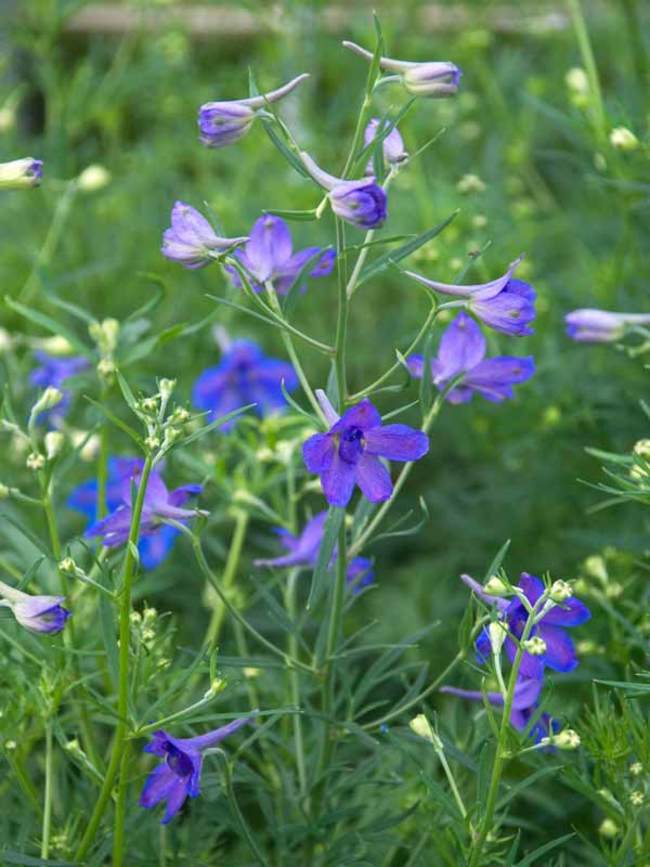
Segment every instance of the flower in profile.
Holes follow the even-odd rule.
[[[315,567],[323,538],[328,511],[322,511],[309,520],[300,534],[296,536],[283,528],[277,528],[276,532],[288,553],[272,559],[259,559],[254,561],[256,566],[266,566],[278,568],[299,567],[311,568]],[[347,572],[347,583],[355,593],[372,583],[374,579],[373,563],[370,559],[358,556],[349,561]],[[332,564],[335,560],[338,553],[335,547],[332,557]]]
[[[178,813],[188,796],[194,798],[200,796],[200,784],[204,750],[213,747],[251,721],[251,717],[243,717],[235,720],[211,732],[191,738],[174,738],[168,732],[161,730],[154,732],[150,743],[143,749],[165,760],[149,774],[140,797],[139,805],[149,810],[163,801],[166,801],[166,810],[161,823],[166,824]]]
[[[640,314],[620,313],[595,309],[577,309],[566,315],[565,319],[567,335],[577,342],[615,342],[624,336],[628,326],[650,324],[650,314]]]
[[[460,313],[447,328],[442,336],[437,357],[431,360],[431,374],[433,382],[441,392],[452,382],[457,382],[445,396],[448,401],[455,404],[469,402],[476,392],[490,402],[499,402],[514,397],[513,385],[526,381],[533,375],[535,369],[533,357],[501,356],[485,359],[487,346],[485,338],[477,323],[467,313]],[[415,378],[423,378],[424,357],[415,353],[407,359],[409,369]]]
[[[313,435],[303,444],[303,457],[308,470],[319,475],[324,495],[331,505],[344,508],[351,498],[355,485],[359,486],[364,496],[373,503],[384,501],[391,496],[393,489],[390,473],[380,459],[408,462],[422,458],[429,451],[429,438],[424,432],[403,424],[382,425],[380,413],[368,399],[363,400],[339,417],[334,411],[323,392],[317,392],[326,417],[332,426],[328,432]]]
[[[283,383],[286,391],[291,392],[298,387],[298,378],[291,364],[282,360],[265,356],[261,348],[251,340],[236,340],[225,350],[218,365],[205,370],[194,383],[192,394],[193,403],[197,408],[208,412],[213,420],[249,404],[256,404],[255,411],[261,418],[272,412],[281,412],[287,407],[282,388]],[[223,425],[224,431],[233,428],[235,419]]]
[[[513,274],[521,261],[521,257],[511,264],[505,274],[498,278],[483,284],[460,285],[446,284],[430,280],[414,272],[404,271],[407,275],[429,288],[442,293],[466,299],[468,309],[486,324],[497,331],[518,336],[528,335],[534,332],[528,325],[535,319],[535,289],[523,281],[513,278]]]
[[[9,189],[32,188],[40,185],[42,177],[43,161],[31,157],[27,157],[4,163],[0,163],[0,189]]]
[[[175,527],[162,523],[157,529],[140,538],[138,545],[141,566],[146,570],[155,569],[169,556],[180,533]],[[106,507],[109,514],[115,512],[122,503],[124,484],[142,470],[143,460],[138,458],[110,457],[108,463],[108,473],[106,489]],[[88,527],[99,521],[98,506],[99,488],[97,479],[92,478],[73,489],[67,500],[67,506],[85,515],[88,520]],[[200,486],[189,486],[188,490],[191,495],[200,493]]]
[[[310,176],[323,188],[328,190],[328,198],[333,211],[339,217],[355,226],[365,229],[379,228],[387,218],[387,198],[384,189],[376,183],[376,179],[372,176],[357,180],[347,180],[336,177],[322,170],[306,152],[300,152],[302,162]]]
[[[18,590],[0,581],[0,606],[9,607],[18,623],[23,627],[32,632],[37,633],[53,634],[62,631],[67,620],[70,616],[70,612],[61,605],[65,601],[63,596],[38,595],[34,596]]]
[[[40,350],[35,352],[35,357],[39,363],[37,367],[32,370],[29,379],[31,385],[44,389],[51,388],[58,389],[64,396],[49,410],[40,414],[39,419],[44,419],[50,424],[55,426],[60,424],[71,402],[71,391],[62,387],[65,382],[88,368],[90,363],[84,357],[56,357]]]
[[[302,276],[315,278],[329,275],[332,271],[336,255],[334,250],[321,251],[319,247],[312,246],[294,253],[291,234],[286,222],[279,217],[264,213],[254,224],[244,249],[235,251],[235,256],[253,279],[253,288],[257,291],[261,291],[265,282],[271,282],[278,294],[286,295],[309,261],[313,261],[309,273]],[[237,287],[241,286],[241,280],[236,268],[227,264],[226,269]]]
[[[399,164],[405,161],[408,157],[401,134],[396,126],[391,127],[391,123],[387,120],[382,121],[380,118],[371,118],[364,132],[364,143],[366,147],[372,143],[378,135],[385,132],[386,128],[391,129],[384,137],[381,144],[384,162],[390,166]],[[372,157],[368,162],[366,169],[366,174],[370,175],[374,174]]]
[[[147,483],[141,517],[139,538],[155,536],[157,541],[147,550],[151,559],[160,561],[169,550],[174,537],[157,535],[163,526],[164,519],[171,519],[184,524],[199,514],[206,514],[194,509],[186,509],[182,506],[193,496],[198,495],[203,488],[199,485],[188,485],[180,487],[170,492],[158,472],[154,470],[150,475]],[[128,540],[132,516],[133,488],[139,485],[142,472],[142,461],[124,461],[121,468],[124,472],[110,492],[113,502],[117,501],[117,505],[106,517],[91,524],[86,530],[84,535],[89,538],[102,536],[104,547],[118,547]],[[82,501],[89,491],[87,486],[80,498],[77,491],[76,503]]]
[[[178,262],[188,269],[196,269],[204,267],[214,261],[219,256],[246,241],[247,237],[225,238],[217,236],[210,224],[196,209],[181,201],[176,201],[171,212],[171,227],[164,231],[161,251],[166,258]]]
[[[380,69],[398,74],[406,90],[413,95],[432,98],[438,98],[452,96],[458,91],[462,72],[453,62],[443,61],[421,62],[403,61],[386,57],[380,57],[379,62]],[[355,43],[348,41],[343,41],[344,47],[372,62],[373,54]]]
[[[283,86],[266,94],[240,100],[216,101],[205,103],[199,108],[198,121],[201,142],[207,147],[212,148],[224,147],[242,138],[250,129],[256,117],[258,110],[263,109],[266,104],[276,102],[290,93],[303,81],[308,78],[309,74],[301,74]]]

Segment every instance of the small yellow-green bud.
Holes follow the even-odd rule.
[[[604,558],[599,555],[591,555],[584,562],[584,571],[589,575],[604,583],[608,582],[608,574],[606,564]]]
[[[615,838],[620,832],[620,827],[610,818],[605,818],[598,829],[600,835],[607,838]]]
[[[60,572],[72,575],[76,574],[77,569],[77,565],[73,558],[68,556],[61,560],[58,567]]]
[[[559,749],[564,750],[573,750],[578,748],[581,743],[581,738],[575,730],[571,729],[564,729],[564,730],[555,735],[550,738],[552,744]]]
[[[261,673],[261,669],[254,667],[244,667],[243,670],[244,677],[248,679],[253,679],[259,677]]]
[[[113,377],[117,369],[115,364],[111,358],[102,358],[97,365],[97,371],[100,377],[105,379],[109,379]]]
[[[34,471],[38,471],[42,469],[45,465],[45,457],[41,454],[33,452],[28,455],[26,462],[27,468]]]
[[[471,173],[467,173],[461,177],[456,186],[457,190],[462,194],[480,193],[486,190],[486,184],[478,175]]]
[[[158,403],[156,398],[152,397],[147,397],[142,400],[140,404],[142,410],[146,413],[155,413],[158,408]]]
[[[488,217],[484,214],[477,214],[472,217],[472,223],[473,227],[477,229],[481,229],[486,227],[488,223]]]
[[[624,151],[632,151],[638,149],[640,142],[634,133],[630,129],[620,126],[612,129],[609,136],[610,144],[616,149]]]
[[[636,442],[633,448],[634,455],[646,460],[650,460],[650,439],[644,438],[646,439],[641,439]]]
[[[14,340],[10,333],[5,329],[0,327],[0,354],[4,353],[9,352],[13,349],[14,344]]]
[[[221,692],[225,689],[227,684],[225,680],[217,677],[213,679],[208,690],[205,692],[204,697],[206,700],[215,696]]]
[[[629,769],[631,774],[634,776],[640,776],[643,772],[643,766],[641,762],[635,762],[631,764]]]
[[[17,744],[15,740],[8,740],[4,742],[4,746],[6,750],[12,751],[16,749],[17,748]]]
[[[584,94],[588,93],[589,89],[589,81],[586,71],[580,67],[575,67],[568,70],[565,76],[565,82],[567,86],[571,91]]]
[[[0,482],[0,501],[8,498],[11,496],[12,490],[11,488]]]
[[[561,603],[573,596],[573,591],[571,586],[564,580],[556,580],[551,586],[549,594],[549,598],[556,603]]]
[[[171,396],[176,385],[176,380],[164,378],[159,381],[159,389],[161,397],[164,401],[168,401]]]
[[[545,654],[547,649],[546,643],[540,636],[533,636],[522,643],[525,651],[534,656],[540,656]]]
[[[160,439],[153,435],[146,437],[144,442],[146,446],[150,451],[154,451],[160,447]]]
[[[49,431],[45,434],[44,441],[47,459],[52,460],[58,456],[62,449],[65,441],[65,438],[63,433],[59,431]]]
[[[132,625],[139,625],[142,619],[141,614],[137,611],[131,611],[129,618]]]
[[[107,185],[111,180],[111,176],[108,170],[103,166],[96,164],[91,164],[83,170],[77,179],[77,184],[80,189],[85,192],[93,192],[101,189]]]
[[[614,599],[619,598],[623,594],[624,590],[623,585],[618,582],[612,582],[605,588],[605,594],[607,598]]]
[[[35,416],[43,412],[49,411],[58,405],[63,398],[63,393],[58,389],[52,386],[48,386],[44,391],[33,407],[32,412]]]
[[[492,652],[495,656],[499,654],[507,636],[507,628],[501,621],[492,621],[488,627],[488,632],[490,644]]]
[[[70,355],[74,352],[74,348],[70,342],[63,336],[58,335],[44,338],[38,338],[30,341],[31,345],[52,355],[59,356],[66,356]]]
[[[429,722],[424,714],[419,714],[409,722],[409,726],[414,733],[434,744],[434,732]]]
[[[67,741],[65,745],[65,749],[70,752],[78,754],[81,753],[81,749],[79,741],[75,738]]]
[[[639,806],[643,805],[645,798],[643,791],[632,791],[629,796],[630,803],[634,806]]]
[[[484,591],[490,595],[499,596],[505,596],[509,595],[510,591],[508,587],[502,579],[496,575],[492,575],[483,587]]]

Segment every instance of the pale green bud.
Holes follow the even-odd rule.
[[[620,126],[613,128],[609,135],[610,144],[616,149],[624,151],[632,151],[638,149],[640,143],[637,137],[632,131],[625,127]]]
[[[534,656],[540,656],[545,654],[547,649],[546,643],[540,636],[534,636],[523,642],[524,649],[530,654]]]
[[[80,189],[85,192],[93,192],[103,188],[111,181],[111,173],[103,166],[96,164],[92,164],[82,171],[77,180],[77,184]]]
[[[54,460],[60,453],[65,441],[65,438],[63,433],[59,431],[48,431],[45,435],[44,442],[47,458],[49,460]]]
[[[495,596],[506,596],[510,594],[510,590],[503,580],[496,575],[492,575],[484,586],[484,590],[487,594]]]
[[[0,189],[15,189],[36,187],[40,184],[42,176],[42,161],[28,157],[4,163],[0,163]]]
[[[581,743],[581,738],[575,730],[571,729],[564,729],[564,730],[553,736],[550,739],[553,745],[559,749],[564,750],[573,750],[578,748]]]
[[[439,740],[437,736],[434,732],[429,722],[424,714],[419,714],[409,722],[409,727],[414,733],[435,745]]]
[[[631,764],[629,769],[631,774],[634,776],[640,776],[643,772],[643,766],[641,762],[635,762]]]
[[[485,191],[486,187],[485,183],[478,175],[471,173],[467,173],[461,177],[456,186],[456,189],[462,194],[480,193]]]
[[[43,412],[50,410],[58,405],[63,398],[63,393],[58,389],[52,386],[48,386],[34,405],[32,409],[32,414],[36,416]]]
[[[610,818],[605,818],[598,829],[599,834],[607,838],[615,838],[620,832],[620,827]]]
[[[45,457],[41,454],[33,452],[28,455],[26,460],[26,464],[27,468],[34,471],[38,471],[42,469],[45,465]]]
[[[556,603],[561,603],[573,596],[573,591],[571,586],[566,581],[560,580],[556,580],[551,586],[549,594],[549,598]]]
[[[644,793],[640,791],[632,791],[629,797],[630,803],[634,806],[639,806],[643,805],[645,798]]]

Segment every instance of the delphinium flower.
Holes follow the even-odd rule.
[[[178,813],[188,796],[194,798],[200,796],[200,784],[204,751],[213,747],[251,721],[251,716],[235,720],[211,732],[191,738],[174,738],[165,730],[154,731],[151,742],[143,749],[165,760],[148,775],[140,799],[140,806],[149,809],[154,807],[166,800],[166,810],[161,823],[166,824]]]
[[[533,329],[528,325],[535,319],[535,291],[531,285],[512,277],[522,258],[511,263],[505,274],[498,278],[483,284],[456,285],[437,282],[409,270],[404,273],[431,289],[441,293],[466,299],[466,307],[486,324],[495,330],[518,336],[533,334]]]
[[[196,509],[187,509],[182,507],[191,497],[199,494],[202,489],[200,485],[186,485],[172,491],[168,490],[159,472],[153,470],[150,475],[147,483],[142,510],[139,536],[144,538],[158,534],[165,519],[171,519],[183,524],[199,514],[205,514]],[[105,547],[116,547],[125,543],[128,539],[132,516],[132,501],[133,487],[139,485],[142,469],[139,462],[135,463],[116,487],[118,504],[108,516],[92,524],[85,532],[86,538],[101,537]],[[165,554],[169,540],[158,537],[150,555],[155,559]]]
[[[429,438],[424,432],[403,424],[382,425],[380,413],[368,399],[363,400],[340,416],[335,413],[323,392],[317,394],[332,428],[326,433],[316,433],[303,444],[303,457],[308,470],[319,475],[324,495],[331,505],[345,507],[351,498],[355,485],[359,486],[364,496],[373,503],[384,501],[391,496],[393,489],[390,473],[380,459],[408,462],[422,458],[429,451]]]
[[[403,85],[408,92],[416,96],[435,98],[453,96],[459,88],[462,72],[454,63],[446,61],[421,62],[403,61],[382,56],[379,60],[379,66],[381,70],[398,74]],[[360,56],[372,62],[373,54],[355,43],[345,40],[342,45]]]
[[[110,457],[108,463],[108,472],[106,490],[106,506],[108,513],[115,512],[122,503],[125,482],[134,478],[142,470],[143,460],[136,458]],[[162,523],[158,528],[139,540],[138,547],[141,565],[146,570],[155,569],[168,557],[180,533],[175,527]],[[98,521],[98,495],[99,487],[97,479],[93,478],[86,481],[74,489],[69,496],[67,502],[68,507],[80,512],[86,516],[91,527]],[[201,492],[201,486],[187,486],[190,496]]]
[[[441,392],[452,382],[458,382],[445,396],[448,401],[455,404],[468,402],[476,392],[489,401],[498,402],[514,397],[513,386],[529,379],[535,371],[533,357],[501,356],[485,359],[487,346],[485,338],[478,324],[467,313],[460,313],[447,328],[442,336],[437,356],[431,360],[431,374],[433,382]],[[413,354],[406,360],[413,377],[422,378],[424,361],[423,355]]]
[[[64,601],[64,596],[36,595],[31,595],[18,590],[0,581],[0,606],[10,608],[16,620],[21,626],[34,633],[57,633],[62,631],[67,620],[70,616],[70,612],[61,605]]]
[[[381,143],[383,159],[388,166],[398,165],[406,160],[408,156],[402,137],[397,127],[394,126],[384,137]],[[379,133],[384,131],[385,126],[390,126],[389,121],[376,118],[371,118],[364,132],[364,143],[366,147],[372,143]],[[367,163],[366,174],[370,175],[374,174],[372,157]]]
[[[32,188],[40,185],[42,177],[43,161],[31,157],[27,157],[0,164],[0,189],[9,189]]]
[[[63,395],[62,399],[50,410],[41,414],[41,419],[45,419],[48,423],[54,426],[60,425],[70,405],[72,395],[70,390],[62,387],[66,381],[84,371],[90,366],[88,360],[82,357],[57,357],[40,350],[35,352],[35,357],[39,364],[31,373],[29,379],[31,385],[44,389],[49,387],[59,389]]]
[[[565,319],[567,335],[577,342],[614,342],[623,337],[629,326],[650,324],[650,314],[642,314],[620,313],[595,309],[577,309],[566,315]]]
[[[272,559],[259,559],[254,561],[256,566],[267,566],[277,568],[302,567],[313,568],[316,564],[324,533],[324,528],[327,517],[327,511],[322,511],[309,520],[300,534],[296,536],[283,528],[277,528],[276,532],[288,553]],[[372,583],[374,579],[373,562],[367,558],[358,556],[351,559],[347,568],[347,582],[354,592],[358,592],[364,587]],[[332,561],[336,560],[336,548],[332,556]]]
[[[288,95],[303,81],[308,78],[309,74],[301,74],[281,87],[266,94],[238,100],[205,102],[199,109],[198,122],[200,133],[200,141],[209,148],[222,148],[242,138],[250,129],[259,110],[264,108],[267,103],[273,103]]]
[[[298,378],[291,364],[285,361],[265,356],[261,348],[252,340],[235,340],[225,350],[218,365],[205,370],[194,383],[192,394],[193,405],[209,413],[212,420],[248,404],[255,404],[255,411],[261,418],[273,412],[282,412],[286,407],[286,401],[282,389],[282,383],[288,393],[298,388]],[[223,425],[224,430],[232,429],[234,420]]]
[[[166,258],[178,262],[188,269],[197,269],[207,266],[222,254],[245,242],[247,237],[226,238],[217,236],[209,222],[194,208],[184,202],[176,201],[171,212],[171,227],[164,231],[161,251]]]
[[[328,191],[328,198],[333,211],[339,217],[355,226],[365,229],[379,228],[387,218],[387,198],[384,189],[376,183],[374,176],[370,176],[357,180],[348,180],[336,177],[322,170],[307,153],[301,152],[300,157],[308,173],[321,187]]]
[[[265,282],[271,282],[277,293],[283,295],[288,292],[308,262],[314,259],[309,273],[304,275],[315,278],[329,275],[332,271],[336,255],[333,250],[326,250],[316,259],[320,251],[320,247],[312,246],[294,253],[290,230],[285,221],[278,216],[263,214],[253,225],[249,239],[242,250],[237,250],[234,254],[244,268],[251,275],[254,291],[261,291]],[[226,269],[237,287],[241,287],[241,280],[236,268],[227,264]]]

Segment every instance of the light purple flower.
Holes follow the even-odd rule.
[[[188,796],[194,798],[200,796],[200,784],[204,750],[213,747],[251,721],[251,716],[236,720],[211,732],[191,738],[174,738],[166,731],[160,730],[153,733],[151,742],[143,749],[165,760],[148,775],[140,799],[139,805],[149,810],[163,801],[167,801],[166,810],[161,824],[167,824],[180,810]]]
[[[308,173],[320,186],[328,191],[328,198],[333,211],[337,216],[353,225],[367,230],[381,227],[387,217],[387,198],[384,189],[377,184],[373,176],[357,180],[348,180],[336,177],[322,170],[306,152],[301,152],[300,157]]]
[[[321,248],[312,246],[294,253],[291,234],[286,222],[276,215],[264,214],[256,220],[248,240],[243,250],[237,250],[234,254],[253,279],[253,288],[257,291],[262,291],[264,283],[270,281],[278,294],[286,295],[307,263],[319,254]],[[336,255],[334,250],[325,250],[312,267],[307,276],[314,278],[329,275],[332,271]],[[227,264],[226,269],[237,287],[241,287],[241,280],[236,268]]]
[[[535,319],[535,290],[528,284],[512,277],[521,260],[521,256],[511,264],[505,274],[498,278],[483,284],[456,285],[437,282],[410,271],[405,271],[406,274],[427,287],[441,293],[466,299],[468,309],[487,325],[500,332],[520,336],[532,334],[534,330],[528,326]]]
[[[62,631],[67,620],[70,616],[70,612],[61,605],[64,601],[64,596],[37,595],[33,596],[18,590],[0,581],[0,606],[9,607],[18,623],[23,627],[32,632],[37,633],[53,634]]]
[[[640,314],[620,313],[594,309],[576,309],[565,316],[567,334],[574,340],[580,342],[612,342],[622,338],[628,325],[645,325],[650,324],[650,314]]]
[[[203,488],[199,485],[188,485],[180,487],[170,492],[167,488],[159,473],[154,470],[149,477],[145,494],[140,523],[140,537],[155,534],[159,531],[164,519],[171,519],[184,524],[192,518],[205,513],[195,509],[181,508],[191,497],[199,494]],[[142,468],[138,463],[134,462],[132,470],[120,480],[120,496],[121,502],[113,512],[103,519],[91,525],[85,532],[86,537],[102,537],[105,548],[123,545],[128,539],[132,517],[132,501],[133,489],[140,483]]]
[[[247,240],[247,237],[225,238],[217,236],[209,223],[196,209],[178,200],[171,210],[171,227],[164,231],[161,251],[166,258],[178,262],[188,269],[196,269],[204,267],[214,261],[215,258]]]
[[[413,95],[434,98],[440,98],[454,95],[459,87],[462,72],[455,64],[445,61],[419,62],[403,61],[386,57],[381,57],[378,62],[381,70],[399,74],[406,90]],[[355,43],[348,41],[343,41],[344,46],[365,59],[372,62],[374,58],[373,54]]]
[[[333,410],[323,392],[318,392],[319,399],[324,406],[326,418],[331,419],[332,426],[328,432],[313,435],[303,444],[303,457],[308,470],[319,475],[324,495],[331,505],[344,508],[351,498],[355,485],[359,486],[364,496],[373,503],[384,501],[391,496],[393,489],[390,473],[380,459],[408,462],[422,458],[429,451],[429,438],[424,432],[403,424],[382,425],[380,414],[371,402],[365,399],[339,417]]]
[[[404,161],[408,158],[408,154],[405,149],[402,137],[397,127],[393,127],[390,131],[383,139],[381,144],[383,153],[384,162],[390,165],[398,164]],[[364,143],[366,147],[377,137],[378,133],[383,132],[386,127],[391,125],[387,119],[383,121],[378,118],[372,118],[369,122],[364,132]],[[366,174],[370,175],[374,174],[372,157],[368,162],[366,169]]]
[[[27,157],[0,164],[0,189],[8,189],[31,188],[40,185],[43,173],[43,161],[31,157]]]
[[[485,359],[487,346],[485,338],[477,323],[466,313],[460,313],[447,328],[442,336],[437,357],[431,360],[432,381],[441,392],[452,382],[459,379],[458,384],[447,393],[446,399],[453,404],[469,402],[476,392],[489,401],[498,402],[514,397],[513,385],[526,381],[535,373],[534,359],[530,357],[501,356]],[[422,355],[414,354],[407,359],[409,369],[414,377],[422,379],[424,359]]]
[[[308,78],[309,74],[302,74],[281,87],[264,95],[238,100],[208,102],[199,108],[198,121],[200,133],[200,141],[209,148],[218,148],[226,146],[243,137],[250,129],[256,117],[257,111],[264,108],[265,104],[278,101],[295,89],[299,83]]]

